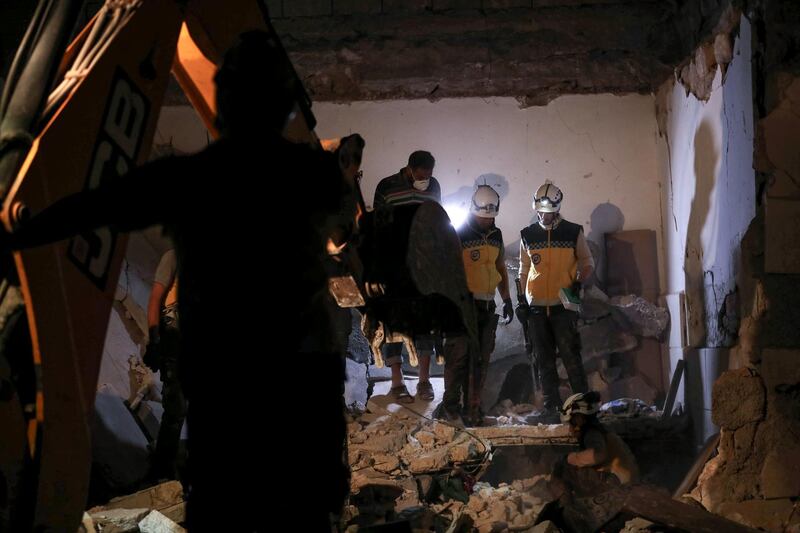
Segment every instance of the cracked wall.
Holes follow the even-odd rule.
[[[719,372],[726,369],[728,353],[725,349],[735,344],[739,325],[736,281],[740,271],[740,243],[755,213],[755,174],[753,168],[754,127],[753,118],[750,25],[746,18],[741,18],[739,34],[734,43],[731,62],[724,68],[716,65],[710,92],[696,96],[679,83],[671,81],[662,86],[657,97],[657,111],[660,133],[659,151],[663,186],[662,204],[664,254],[666,261],[666,299],[674,322],[669,341],[672,368],[682,356],[690,366],[692,389],[684,396],[698,420],[710,421],[710,387]],[[697,429],[702,432],[712,431],[711,423]]]
[[[544,107],[521,109],[513,98],[481,99],[446,99],[433,103],[424,100],[364,102],[350,104],[316,103],[313,110],[318,120],[317,133],[323,138],[354,132],[362,133],[366,141],[362,188],[368,204],[372,203],[375,187],[380,179],[396,172],[406,164],[409,153],[417,149],[429,149],[437,159],[435,174],[442,184],[444,202],[452,213],[465,213],[474,185],[484,182],[498,188],[501,198],[500,216],[496,220],[504,235],[511,278],[516,275],[520,229],[533,221],[532,194],[545,179],[551,179],[564,190],[565,197],[562,212],[567,219],[583,225],[588,238],[602,251],[604,232],[650,228],[660,234],[659,191],[656,149],[657,130],[652,96],[563,96]],[[499,326],[495,359],[521,352],[521,333],[515,320],[510,326]]]

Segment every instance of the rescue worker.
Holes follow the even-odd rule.
[[[560,410],[561,421],[569,424],[571,434],[578,439],[581,450],[570,453],[567,457],[567,464],[577,468],[591,468],[597,471],[614,475],[621,485],[639,481],[639,470],[636,460],[629,448],[619,436],[608,430],[599,422],[598,417],[600,396],[597,392],[591,391],[586,393],[576,393],[568,398]]]
[[[177,260],[175,250],[171,249],[162,255],[157,267],[148,305],[148,317],[149,337],[144,359],[145,364],[154,371],[159,371],[163,386],[162,391],[163,412],[155,449],[151,462],[150,479],[178,479],[177,465],[181,432],[186,415],[186,404],[179,378],[180,335],[179,331],[177,301]]]
[[[9,248],[31,247],[59,240],[83,231],[110,225],[123,232],[162,223],[176,247],[182,344],[181,379],[189,407],[187,412],[189,489],[187,517],[189,531],[257,531],[264,527],[263,502],[270,499],[277,461],[291,466],[294,474],[285,480],[285,494],[304,494],[311,479],[325,490],[303,505],[304,529],[311,531],[331,530],[330,515],[340,513],[349,487],[349,470],[345,462],[344,359],[335,344],[327,306],[326,243],[352,193],[365,142],[356,134],[342,139],[336,154],[289,142],[281,136],[302,90],[279,43],[265,31],[246,31],[226,54],[215,76],[219,138],[197,154],[156,159],[121,176],[105,177],[97,188],[67,196],[37,214],[12,235],[3,237]],[[263,418],[277,398],[266,390],[269,376],[286,376],[305,364],[304,388],[314,393],[294,395],[293,409],[320,414],[315,424],[302,424],[292,432],[297,442],[314,442],[318,448],[313,461],[308,461],[304,447],[264,438]],[[280,185],[284,197],[302,204],[302,216],[293,217],[291,227],[276,229],[273,218],[264,214],[273,205],[263,193],[265,185]],[[280,279],[264,278],[264,236],[274,236],[272,246],[298,265],[284,270]],[[282,314],[293,319],[291,329],[276,318],[273,302],[283,302]],[[271,343],[280,339],[285,347],[279,351]]]
[[[504,244],[501,230],[495,226],[495,218],[499,212],[500,198],[496,191],[488,185],[480,185],[472,195],[469,218],[457,231],[462,249],[462,255],[468,287],[472,295],[477,314],[479,354],[469,354],[467,337],[463,333],[446,337],[444,342],[445,362],[445,387],[442,416],[459,424],[462,410],[473,425],[480,424],[482,420],[479,410],[480,397],[488,370],[490,358],[495,346],[495,333],[499,318],[495,313],[495,291],[499,292],[503,302],[502,314],[507,325],[514,317],[513,305],[510,297],[508,275],[504,260]]]
[[[577,330],[577,312],[564,308],[560,296],[561,289],[580,290],[580,282],[589,278],[593,271],[594,263],[581,226],[563,219],[559,213],[563,199],[563,192],[550,182],[546,182],[535,193],[532,206],[537,214],[537,222],[521,230],[520,251],[520,279],[524,280],[526,296],[529,302],[528,322],[530,339],[533,344],[532,356],[540,368],[545,410],[540,421],[547,423],[558,423],[557,411],[560,406],[559,381],[556,365],[556,351],[561,358],[567,372],[572,392],[585,392],[589,389],[581,357],[581,347],[579,334]]]
[[[569,453],[564,461],[555,463],[549,484],[549,488],[554,499],[541,514],[540,518],[552,520],[561,530],[579,532],[597,530],[599,526],[608,522],[619,512],[618,508],[597,503],[603,494],[618,492],[622,486],[638,482],[639,470],[635,458],[626,444],[619,436],[605,428],[598,419],[600,396],[596,391],[577,393],[569,397],[559,409],[561,420],[570,425],[570,432],[578,441],[580,450]],[[612,526],[608,530],[618,530]]]
[[[377,210],[395,206],[421,204],[426,201],[441,203],[441,186],[433,175],[435,160],[430,152],[418,150],[410,154],[407,165],[397,173],[381,180],[376,189],[372,206]],[[438,339],[431,335],[417,335],[413,340],[419,359],[419,378],[415,395],[421,400],[430,401],[435,399],[434,390],[430,381],[430,369],[431,359]],[[402,365],[403,342],[385,343],[383,350],[385,364],[391,368],[392,378],[390,394],[400,403],[412,403],[414,399],[409,392],[403,380]]]

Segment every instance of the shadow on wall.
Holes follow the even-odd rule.
[[[688,345],[694,347],[703,346],[706,340],[704,284],[702,231],[708,219],[712,193],[714,189],[716,178],[716,170],[719,160],[719,155],[712,129],[708,121],[704,120],[696,131],[694,140],[695,156],[694,166],[695,178],[695,192],[692,203],[687,227],[684,270],[688,315],[687,319],[689,332]]]
[[[587,236],[588,243],[595,262],[595,269],[594,276],[596,280],[602,288],[606,288],[606,278],[607,268],[605,238],[605,234],[610,233],[615,233],[623,230],[625,221],[625,217],[620,208],[611,203],[607,202],[598,205],[592,212],[590,218],[590,230]]]

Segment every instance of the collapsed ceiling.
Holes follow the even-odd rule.
[[[517,98],[523,106],[542,105],[562,94],[603,93],[651,93],[672,74],[674,68],[691,55],[699,42],[710,37],[730,1],[722,0],[690,1],[634,0],[421,0],[410,2],[367,0],[332,1],[286,0],[269,2],[275,27],[314,101],[343,101],[394,99],[509,96]]]

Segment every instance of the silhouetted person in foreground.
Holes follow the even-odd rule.
[[[180,282],[178,298],[183,346],[178,372],[188,401],[189,489],[188,524],[192,531],[260,531],[274,528],[274,520],[283,517],[296,521],[298,531],[330,530],[327,513],[339,511],[348,489],[348,470],[344,460],[343,361],[333,341],[325,304],[326,276],[323,262],[331,217],[339,213],[361,161],[362,139],[356,135],[344,139],[336,155],[285,141],[280,135],[293,108],[297,86],[285,56],[264,32],[246,32],[227,54],[216,76],[220,139],[195,155],[169,157],[149,163],[121,177],[109,177],[96,189],[67,197],[37,215],[6,240],[11,248],[30,247],[63,239],[79,232],[109,225],[126,232],[161,223],[174,242]],[[286,391],[284,381],[290,375],[298,389]],[[292,514],[285,505],[301,505],[304,514]]]

